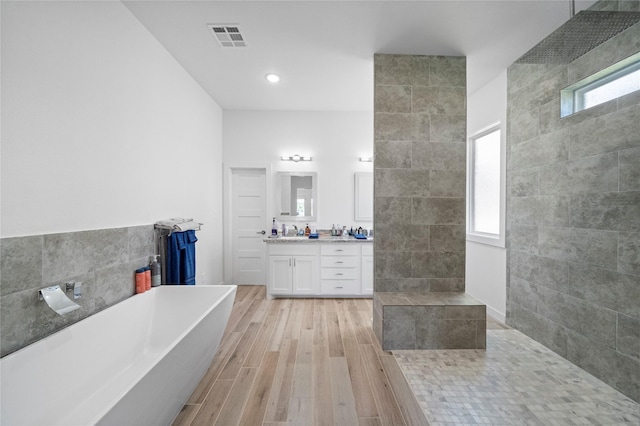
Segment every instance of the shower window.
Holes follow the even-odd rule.
[[[561,117],[565,117],[572,114],[595,106],[635,91],[640,90],[640,52],[603,70],[568,87],[561,91]]]
[[[468,208],[467,223],[467,239],[493,245],[504,246],[504,147],[499,123],[477,133],[468,140],[468,185],[467,204]]]

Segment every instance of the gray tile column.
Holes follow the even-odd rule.
[[[389,292],[464,291],[465,239],[466,137],[466,59],[462,57],[387,55],[375,55],[375,150],[374,228],[376,232],[374,260],[375,264],[375,292]]]
[[[412,306],[411,302],[394,306],[394,293],[417,294],[436,292],[465,292],[465,250],[466,136],[466,59],[461,57],[391,55],[375,55],[374,180],[374,226],[376,233],[374,244],[374,332],[385,349],[446,347],[443,338],[436,344],[425,338],[425,325],[435,326],[439,332],[452,335],[459,334],[465,338],[464,347],[482,347],[477,345],[475,321],[472,327],[464,321],[434,322],[432,313],[439,310],[437,306]],[[446,326],[456,325],[455,330],[445,330]]]

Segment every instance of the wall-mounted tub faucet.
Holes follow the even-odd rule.
[[[65,291],[68,292],[73,289],[73,293],[74,299],[77,299],[81,298],[82,294],[82,282],[75,282],[71,281],[65,283]]]
[[[39,300],[44,300],[50,308],[60,315],[68,313],[80,308],[80,306],[69,299],[62,290],[59,285],[56,285],[45,288],[39,290],[38,293]]]

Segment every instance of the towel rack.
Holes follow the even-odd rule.
[[[204,224],[193,220],[193,219],[175,218],[161,221],[154,224],[154,228],[156,231],[156,252],[160,254],[162,284],[166,284],[167,270],[166,260],[167,256],[167,247],[168,237],[172,235],[175,232],[182,232],[190,230],[199,231]]]
[[[183,232],[188,230],[192,230],[199,231],[204,224],[199,222],[192,221],[188,221],[176,222],[172,224],[164,223],[158,223],[154,224],[154,229],[160,230],[164,230],[168,231],[169,236],[174,232]],[[165,222],[170,222],[168,221],[162,221]]]

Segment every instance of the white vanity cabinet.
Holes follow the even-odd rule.
[[[321,257],[320,261],[321,269],[321,293],[326,296],[353,295],[361,295],[361,289],[360,281],[361,263],[360,246],[356,244],[325,244],[321,246]]]
[[[374,272],[373,253],[373,244],[362,245],[362,249],[361,278],[361,288],[363,294],[368,294],[373,295]]]
[[[269,246],[269,266],[268,289],[270,295],[301,295],[312,296],[318,294],[319,290],[319,268],[318,263],[319,251],[319,247],[312,245],[288,244],[277,244]]]
[[[373,248],[371,243],[351,242],[301,242],[268,242],[269,265],[268,286],[268,296],[351,297],[369,297],[373,295]]]

